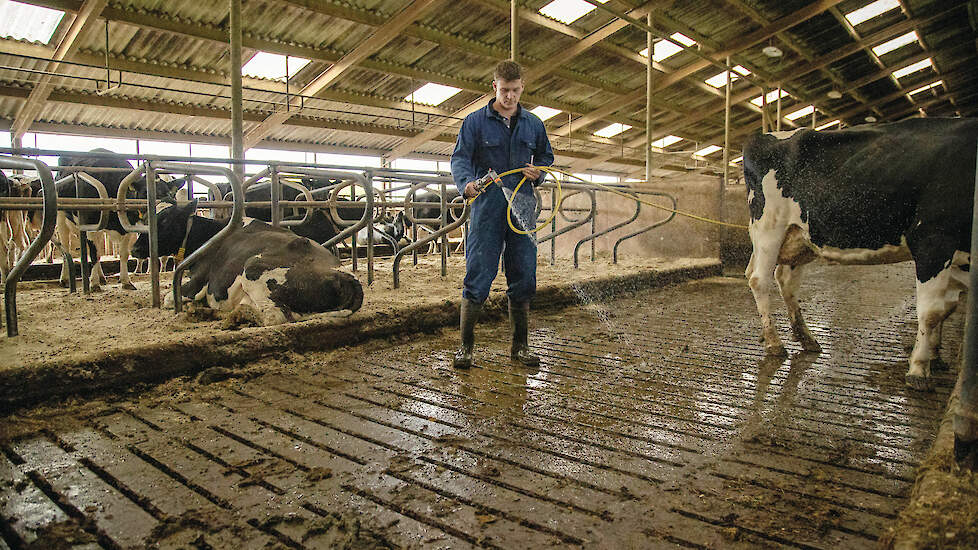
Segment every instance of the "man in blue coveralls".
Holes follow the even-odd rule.
[[[453,365],[457,368],[471,367],[475,324],[497,272],[501,254],[508,287],[510,322],[513,334],[511,358],[527,366],[538,366],[539,358],[531,354],[528,345],[528,325],[529,305],[536,289],[537,248],[535,236],[513,232],[507,220],[507,199],[524,176],[527,180],[513,200],[514,225],[532,231],[536,221],[536,204],[532,186],[543,182],[545,175],[531,166],[550,166],[555,158],[543,123],[537,116],[523,109],[519,103],[524,86],[520,64],[505,60],[496,66],[492,85],[496,96],[483,108],[470,114],[464,119],[451,160],[452,175],[459,191],[468,200],[479,193],[476,181],[492,169],[499,173],[522,167],[522,171],[502,178],[506,192],[497,185],[492,185],[471,204],[470,227],[466,243],[466,273],[463,284],[463,298],[460,313],[461,346],[454,356]]]

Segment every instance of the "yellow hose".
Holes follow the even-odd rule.
[[[575,175],[559,169],[543,166],[528,166],[531,168],[535,168],[555,178],[558,201],[549,218],[533,230],[521,230],[514,226],[511,214],[513,199],[527,178],[523,177],[508,200],[507,209],[507,221],[511,229],[518,234],[529,234],[538,232],[548,225],[554,218],[559,210],[563,199],[560,179],[554,173],[561,174],[575,179],[587,185],[597,187],[603,190],[652,207],[696,220],[734,228],[749,229],[746,225],[729,223],[677,210],[644,200],[609,186],[598,183],[589,182]],[[522,168],[518,168],[498,174],[499,178],[522,171]]]

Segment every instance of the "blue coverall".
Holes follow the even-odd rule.
[[[481,304],[487,299],[502,254],[510,301],[518,303],[528,302],[535,294],[536,286],[537,248],[534,236],[515,233],[510,229],[506,218],[507,197],[495,183],[472,203],[469,231],[466,243],[466,273],[463,284],[463,298]],[[466,184],[485,175],[490,168],[500,173],[532,164],[536,166],[550,166],[555,159],[543,122],[535,115],[518,106],[508,128],[503,117],[491,107],[496,100],[492,99],[486,107],[470,114],[464,119],[451,160],[452,175],[459,192],[464,195]],[[539,181],[525,182],[513,202],[513,209],[520,209],[514,216],[526,220],[530,230],[536,222],[536,201],[532,186],[543,182],[546,174],[541,174]],[[503,185],[512,191],[523,177],[519,172],[503,178]]]

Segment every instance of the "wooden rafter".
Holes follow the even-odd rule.
[[[719,52],[708,54],[711,59],[718,62],[743,50],[753,46],[777,34],[793,27],[825,11],[844,0],[820,0],[779,19],[735,41]],[[643,87],[607,103],[574,121],[552,131],[556,135],[567,135],[574,126],[580,127],[600,120],[615,112],[644,98],[646,92]],[[709,60],[697,60],[662,78],[657,80],[654,91],[662,90],[711,65]]]
[[[27,100],[19,109],[12,126],[12,134],[15,139],[21,138],[40,114],[49,95],[53,89],[51,74],[57,73],[60,67],[60,61],[69,59],[76,49],[79,38],[93,26],[108,0],[85,0],[71,23],[67,32],[59,44],[52,57],[53,61],[48,64],[45,74],[40,76]]]
[[[327,69],[317,76],[300,91],[300,96],[315,96],[334,82],[345,72],[382,48],[397,37],[407,26],[413,23],[431,9],[445,0],[414,0],[411,4],[383,25],[379,27],[366,39]],[[244,150],[249,149],[265,138],[279,126],[298,112],[301,103],[301,99],[292,99],[289,103],[289,109],[285,111],[277,111],[246,133],[244,140]]]
[[[577,44],[545,63],[525,70],[525,80],[531,82],[541,79],[556,70],[559,65],[568,61],[593,47],[625,26],[616,19],[608,23],[597,30],[582,38]],[[424,131],[394,148],[384,159],[389,162],[408,154],[420,145],[438,136],[445,130],[441,127],[435,127]],[[453,115],[457,122],[483,107],[493,96],[489,94],[485,94],[467,105]],[[645,16],[659,4],[658,0],[653,0],[631,11],[630,14],[637,17]]]

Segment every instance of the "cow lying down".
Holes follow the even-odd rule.
[[[205,301],[212,308],[255,320],[263,326],[299,320],[308,315],[326,312],[353,313],[361,307],[363,298],[362,286],[354,276],[336,269],[340,264],[337,258],[321,246],[305,238],[257,220],[246,220],[245,225],[230,235],[216,248],[189,266],[190,278],[180,287],[184,297],[198,301]],[[158,243],[160,256],[175,254],[183,247],[188,256],[222,229],[226,223],[195,215],[197,200],[188,203],[172,206],[161,211],[158,218]],[[136,257],[144,258],[149,256],[149,238],[142,233],[131,250]]]

